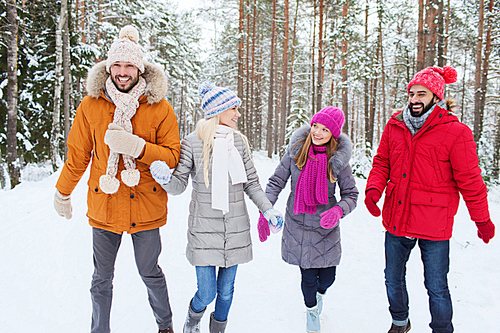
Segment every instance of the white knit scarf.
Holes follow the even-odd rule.
[[[139,106],[139,98],[144,94],[146,87],[146,81],[140,76],[137,84],[127,93],[120,92],[112,81],[110,76],[106,82],[106,92],[116,106],[114,114],[113,123],[123,127],[128,133],[133,133],[131,119],[135,114]],[[120,154],[110,150],[107,166],[106,174],[100,177],[100,187],[102,191],[108,194],[114,194],[118,189],[119,185],[119,181],[115,178],[117,173]],[[124,165],[126,170],[122,171],[121,177],[123,182],[130,187],[137,185],[140,178],[140,174],[136,168],[135,158],[127,155],[123,155]]]
[[[247,182],[246,170],[241,157],[238,151],[234,145],[234,133],[232,128],[222,125],[218,125],[216,129],[212,157],[212,208],[222,210],[223,214],[229,213],[229,193],[228,176],[230,176],[233,185]]]

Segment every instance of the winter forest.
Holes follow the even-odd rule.
[[[182,138],[193,130],[202,113],[197,92],[199,83],[208,79],[214,83],[235,90],[243,101],[238,129],[248,136],[252,149],[266,151],[269,157],[283,152],[290,134],[324,106],[333,105],[345,110],[346,122],[343,131],[349,135],[355,146],[352,164],[357,177],[366,178],[383,129],[394,110],[404,107],[407,102],[406,86],[416,72],[428,66],[453,66],[458,71],[458,82],[447,86],[445,97],[455,98],[458,118],[471,128],[477,143],[483,177],[489,186],[500,182],[500,1],[496,0],[247,0],[200,0],[198,7],[188,11],[179,9],[175,0],[57,0],[1,0],[0,5],[0,100],[0,188],[12,188],[21,182],[21,170],[30,165],[46,168],[48,173],[55,172],[65,159],[65,140],[79,102],[85,94],[85,81],[88,70],[97,62],[106,59],[107,50],[124,25],[133,24],[140,32],[139,42],[148,60],[162,65],[169,80],[168,99],[176,113]]]

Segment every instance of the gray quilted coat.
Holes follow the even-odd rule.
[[[244,191],[262,213],[272,207],[260,185],[258,177],[245,143],[240,135],[234,134],[234,144],[240,154],[245,167],[248,181],[242,184],[232,185],[229,178],[229,212],[224,215],[221,210],[212,209],[211,186],[211,162],[208,173],[210,184],[207,189],[204,180],[203,172],[202,141],[195,132],[189,135],[182,141],[180,159],[169,184],[162,186],[169,194],[178,195],[187,188],[189,175],[192,180],[192,194],[189,208],[188,229],[188,242],[186,252],[187,259],[194,266],[211,266],[228,267],[252,260],[252,246],[250,232],[250,224],[244,196]]]
[[[331,229],[323,229],[320,225],[320,214],[336,205],[340,206],[344,213],[343,217],[350,213],[356,206],[359,195],[349,163],[352,152],[352,145],[349,139],[345,134],[341,134],[338,139],[339,145],[330,160],[332,166],[333,174],[338,180],[333,183],[329,182],[328,188],[329,196],[329,203],[325,205],[318,205],[315,215],[301,213],[296,215],[292,212],[295,198],[295,189],[300,172],[294,161],[296,155],[302,145],[298,145],[294,148],[295,144],[305,138],[310,133],[310,126],[306,125],[300,128],[293,134],[288,148],[280,163],[273,174],[269,179],[266,189],[266,195],[273,204],[291,176],[291,192],[288,198],[285,216],[285,221],[282,238],[282,259],[289,264],[297,265],[304,269],[332,267],[339,264],[341,255],[340,230],[339,224]],[[335,194],[336,184],[339,188],[341,200],[337,201]]]

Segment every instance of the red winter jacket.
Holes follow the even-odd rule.
[[[464,124],[460,123],[457,117],[451,112],[436,105],[421,129],[413,136],[405,124],[401,111],[394,114],[388,122],[384,130],[367,183],[366,190],[377,189],[381,194],[386,187],[385,200],[382,213],[383,224],[390,233],[399,236],[406,236],[438,241],[450,239],[452,235],[453,221],[459,205],[459,191],[462,195],[472,220],[476,222],[483,222],[489,220],[487,197],[487,190],[480,173],[479,162],[471,130]]]

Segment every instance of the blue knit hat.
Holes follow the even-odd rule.
[[[204,118],[208,119],[221,113],[228,109],[233,108],[235,105],[240,106],[241,104],[241,100],[234,92],[227,88],[217,87],[212,84],[208,81],[202,83],[199,87],[198,92],[201,99],[201,104],[204,114],[205,114]]]

